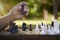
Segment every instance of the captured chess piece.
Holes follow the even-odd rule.
[[[23,22],[22,26],[22,30],[25,31],[26,31],[27,27],[26,28],[26,23]]]
[[[32,31],[32,25],[30,23],[29,30],[30,31]]]

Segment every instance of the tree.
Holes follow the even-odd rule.
[[[46,6],[47,2],[47,0],[43,0],[43,6],[44,4],[43,9],[44,19],[47,20],[48,18],[48,11]]]
[[[53,0],[53,15],[55,19],[58,19],[58,1],[60,0]]]

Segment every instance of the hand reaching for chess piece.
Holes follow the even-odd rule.
[[[0,31],[1,31],[9,25],[10,21],[14,21],[22,18],[23,17],[28,15],[28,6],[27,2],[22,2],[18,4],[10,10],[8,14],[0,18]]]

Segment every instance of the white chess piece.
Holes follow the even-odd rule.
[[[51,28],[49,24],[48,27],[48,35],[51,31]]]
[[[55,28],[51,27],[51,31],[50,31],[49,35],[55,35],[54,29]]]
[[[43,30],[39,33],[42,35],[46,35],[45,29],[45,25],[41,25],[41,30]]]
[[[47,25],[45,23],[45,32],[48,33]]]
[[[56,34],[60,34],[59,25],[58,21],[56,19],[54,22],[54,31]]]
[[[39,30],[38,24],[36,24],[35,33],[35,34],[39,34],[40,32],[40,28]]]

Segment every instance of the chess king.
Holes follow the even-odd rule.
[[[0,18],[0,31],[1,31],[5,28],[10,24],[10,21],[13,21],[21,19],[24,17],[26,17],[28,14],[28,9],[29,11],[28,7],[28,3],[26,2],[21,2],[18,4],[10,10],[8,14]]]

